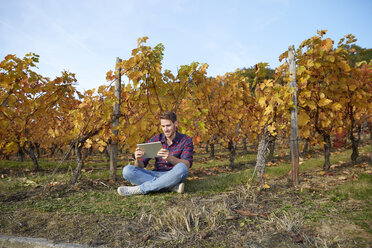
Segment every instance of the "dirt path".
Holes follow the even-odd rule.
[[[89,247],[75,244],[59,243],[51,242],[46,239],[35,238],[19,237],[12,236],[0,235],[0,248],[87,248]]]

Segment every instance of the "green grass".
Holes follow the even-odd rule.
[[[247,170],[230,173],[214,175],[203,178],[199,180],[190,180],[186,182],[186,192],[205,193],[216,193],[234,189],[235,186],[240,185],[246,183],[248,179],[252,174],[253,170],[249,169]]]
[[[135,215],[139,204],[141,202],[134,198],[130,199],[118,198],[116,192],[111,191],[103,192],[92,192],[80,192],[71,194],[66,197],[57,198],[51,197],[31,203],[27,207],[37,210],[40,210],[48,212],[60,211],[65,212],[95,214],[93,213],[107,214],[119,214],[123,216],[130,217]]]
[[[47,199],[38,203],[38,207],[47,211],[59,210],[68,211],[80,211],[109,213],[121,211],[127,207],[131,207],[136,202],[150,201],[150,205],[167,197],[174,198],[179,196],[172,194],[154,194],[155,196],[144,197],[144,200],[138,197],[130,198],[125,200],[118,198],[115,191],[111,189],[107,189],[107,191],[99,192],[90,192],[70,194],[67,198],[57,199]],[[66,183],[70,180],[72,171],[75,165],[72,161],[62,165],[58,173],[52,177],[51,172],[58,164],[48,161],[46,162],[40,161],[41,168],[45,171],[35,173],[23,172],[19,177],[13,176],[0,179],[0,192],[15,192],[19,190],[41,186],[50,183],[51,180],[59,182]],[[232,190],[239,185],[245,184],[252,175],[254,166],[254,162],[251,167],[240,170],[202,177],[200,180],[188,180],[186,183],[186,194],[213,194],[225,191]],[[357,197],[371,201],[366,195],[371,194],[370,179],[362,179],[367,176],[363,176],[358,180],[358,184],[351,184],[344,189],[340,189],[332,195],[334,202],[341,201],[350,197]],[[81,180],[88,179],[96,180],[109,178],[108,163],[104,162],[93,163],[91,162],[86,164],[85,169],[81,176]],[[219,159],[209,160],[205,162],[194,163],[193,169],[216,167],[227,167],[228,163],[228,152],[218,152]],[[291,169],[291,165],[284,161],[278,162],[278,166],[266,168],[266,172],[270,178],[280,177],[289,173]],[[316,158],[305,159],[300,166],[300,172],[322,168],[323,162],[323,156]],[[0,166],[10,169],[28,169],[32,168],[32,161],[21,162],[9,161],[0,161]],[[347,150],[331,156],[331,163],[339,163],[339,161],[348,161],[350,156],[351,151]],[[245,154],[238,154],[236,158],[236,163],[253,163],[257,154],[247,153]],[[125,163],[121,162],[117,171],[117,176],[121,178],[121,168]],[[197,154],[196,160],[209,156],[209,154]],[[369,151],[370,146],[359,149],[361,153]],[[83,207],[73,207],[76,205],[83,205]],[[109,202],[111,204],[99,204]],[[87,204],[81,204],[82,201]]]
[[[196,159],[207,160],[204,162],[194,162],[193,167],[194,168],[207,168],[219,166],[220,167],[227,167],[229,164],[229,154],[226,150],[225,152],[219,152],[216,154],[214,159],[209,159],[209,154],[200,154],[195,156]],[[240,163],[253,162],[256,160],[256,154],[250,153],[242,153],[244,154],[240,154],[236,155],[235,162],[236,164]]]
[[[0,160],[0,167],[5,168],[16,170],[23,169],[33,170],[34,168],[33,162],[29,159],[26,159],[22,162],[14,160],[10,160],[4,161],[6,160]],[[41,169],[47,169],[54,168],[58,164],[57,162],[49,161],[38,160],[39,165]],[[61,168],[67,168],[74,165],[74,161],[71,161],[71,162],[60,165]]]
[[[356,200],[355,206],[351,209],[347,209],[343,210],[343,214],[347,216],[355,223],[370,233],[372,233],[372,207],[372,175],[366,174],[361,174],[357,180],[348,182],[337,188],[332,191],[332,196],[331,200],[338,202],[342,205],[342,201],[351,200]]]
[[[346,200],[350,198],[352,198],[358,200],[367,201],[371,203],[372,203],[372,175],[365,174],[361,174],[358,179],[358,180],[348,182],[344,184],[340,187],[334,190],[333,194],[337,197],[341,197],[341,198]]]

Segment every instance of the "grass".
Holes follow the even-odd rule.
[[[135,215],[138,207],[138,201],[131,200],[125,199],[117,199],[115,192],[107,192],[103,193],[99,192],[80,192],[60,198],[50,197],[34,202],[30,202],[28,207],[36,210],[50,212],[54,212],[56,211],[72,213],[94,214],[98,213],[99,214],[120,214],[121,216],[130,217]],[[106,203],[110,202],[110,204]]]
[[[0,160],[0,167],[11,169],[18,171],[19,169],[32,171],[34,168],[33,162],[29,159],[26,159],[22,162],[14,160]],[[39,160],[38,162],[41,170],[49,169],[54,168],[58,165],[60,169],[67,169],[70,167],[74,167],[75,165],[75,161],[71,160],[66,163],[64,163],[60,165],[56,162],[44,160]]]
[[[203,162],[194,163],[193,168],[200,168],[221,167],[227,167],[229,164],[229,154],[226,152],[217,152],[214,159],[209,159],[209,154],[205,154],[205,153],[197,155],[196,158],[203,161]],[[241,163],[254,162],[256,159],[256,154],[250,153],[241,153],[243,154],[238,154],[235,159],[235,163],[237,164]]]
[[[348,182],[337,188],[332,191],[333,196],[332,196],[331,200],[342,203],[342,201],[355,200],[355,204],[353,207],[343,210],[343,214],[347,216],[355,223],[363,227],[367,231],[372,234],[372,208],[371,210],[372,202],[372,175],[366,174],[361,174],[358,179],[354,181]]]
[[[209,193],[217,193],[233,189],[238,185],[246,183],[253,170],[249,169],[243,171],[225,174],[221,174],[209,176],[200,180],[186,181],[186,192],[197,192],[200,194],[211,192]]]
[[[187,182],[187,192],[220,192],[229,190],[240,184],[245,184],[252,175],[254,166],[255,154],[238,154],[236,158],[236,163],[250,163],[253,165],[249,168],[246,167],[241,170],[230,172],[216,174],[201,178],[200,180],[192,180]],[[29,173],[32,168],[32,161],[19,162],[15,161],[0,161],[0,166],[4,168],[19,170],[23,169],[23,172],[20,172],[18,177],[9,177],[0,180],[0,191],[15,191],[25,186],[34,186],[43,185],[47,183],[52,179],[50,171],[56,167],[56,163],[48,161],[40,161],[41,172],[33,173]],[[109,178],[108,163],[101,162],[91,163],[86,164],[82,174],[81,179],[105,179]],[[191,171],[195,169],[218,167],[227,168],[228,164],[228,153],[216,150],[216,159],[210,160],[203,162],[195,162]],[[284,161],[276,163],[279,165],[273,167],[266,167],[266,172],[271,178],[283,176],[290,173],[291,167],[289,163]],[[72,160],[60,166],[59,171],[65,173],[58,173],[52,178],[56,181],[68,182],[75,165]],[[300,172],[321,169],[323,164],[323,158],[315,158],[305,159],[300,166]],[[341,161],[348,161],[351,151],[347,150],[331,155],[331,164],[335,164]],[[196,160],[202,160],[210,154],[200,153],[196,156]],[[119,163],[117,172],[117,176],[121,177],[121,168],[125,163]],[[360,149],[360,153],[366,153],[371,147],[365,146]],[[31,181],[36,183],[33,185]]]
[[[108,163],[96,162],[86,164],[79,182],[75,187],[65,186],[69,181],[75,164],[71,161],[61,166],[56,175],[50,175],[57,163],[40,161],[42,172],[31,172],[33,162],[27,161],[22,163],[11,161],[0,161],[1,169],[18,171],[0,179],[0,200],[4,200],[6,195],[17,196],[29,191],[35,193],[27,196],[27,200],[2,201],[0,212],[4,213],[26,209],[48,213],[71,213],[85,215],[119,216],[127,220],[133,220],[145,223],[161,235],[162,240],[182,240],[191,233],[205,232],[216,232],[226,225],[239,236],[243,232],[253,231],[264,234],[269,230],[298,234],[303,226],[316,227],[325,222],[330,222],[335,218],[343,218],[352,222],[372,234],[371,224],[372,216],[372,176],[368,174],[361,174],[354,180],[349,180],[329,190],[316,188],[316,185],[308,189],[284,188],[286,176],[291,171],[291,166],[287,161],[277,158],[276,166],[266,167],[267,182],[272,188],[266,191],[257,187],[247,188],[247,181],[253,174],[255,154],[237,154],[238,169],[228,170],[228,152],[217,152],[215,160],[205,160],[208,154],[198,154],[194,159],[201,161],[194,164],[191,173],[207,169],[212,174],[203,174],[197,179],[189,179],[186,183],[185,194],[167,193],[135,196],[126,198],[118,197],[115,189],[117,185],[109,183]],[[314,175],[323,167],[323,157],[321,156],[304,159],[300,166],[300,172]],[[267,219],[247,217],[239,218],[234,229],[233,222],[225,220],[236,215],[233,209],[241,209],[255,213],[266,211],[271,212]],[[331,164],[341,164],[349,161],[351,150],[346,150],[331,154]],[[369,152],[370,146],[359,149],[361,154]],[[58,183],[53,187],[45,187],[52,182]],[[89,186],[88,183],[98,183],[95,187]],[[119,168],[116,175],[121,178],[121,172]],[[314,245],[317,241],[306,240]],[[323,241],[330,245],[333,241]],[[217,245],[211,243],[207,245],[211,247]],[[216,172],[214,168],[223,168]],[[117,184],[124,183],[122,179]]]

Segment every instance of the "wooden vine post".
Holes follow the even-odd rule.
[[[289,72],[293,79],[289,85],[294,89],[293,94],[293,102],[294,106],[291,110],[291,131],[290,140],[291,162],[292,165],[291,170],[291,175],[292,183],[294,187],[298,186],[299,182],[299,157],[298,134],[298,121],[297,100],[297,96],[296,75],[296,71],[295,50],[293,45],[289,47],[288,54]]]

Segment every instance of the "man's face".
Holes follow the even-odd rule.
[[[176,133],[176,129],[178,125],[178,123],[177,121],[173,123],[171,120],[163,119],[160,120],[161,124],[161,127],[163,131],[164,135],[165,133],[166,138],[171,138],[173,139]]]

